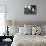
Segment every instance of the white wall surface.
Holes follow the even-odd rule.
[[[6,4],[7,6],[7,10],[8,14],[6,15],[6,19],[9,20],[24,21],[46,21],[46,0],[0,0],[0,4]],[[24,6],[27,5],[32,5],[30,4],[35,4],[37,7],[37,14],[35,15],[25,15],[24,12]]]

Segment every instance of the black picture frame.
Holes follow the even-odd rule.
[[[29,10],[28,6],[24,7],[24,14],[37,14],[37,6],[35,5],[30,5],[30,9]]]

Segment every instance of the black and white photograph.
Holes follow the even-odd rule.
[[[24,14],[37,14],[37,6],[35,5],[31,5],[27,6],[24,6]]]

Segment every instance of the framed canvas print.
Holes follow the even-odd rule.
[[[30,6],[25,6],[24,9],[24,14],[36,14],[37,12],[37,6],[35,5],[28,5]]]

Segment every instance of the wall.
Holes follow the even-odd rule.
[[[11,20],[22,21],[46,21],[46,7],[45,3],[46,5],[46,0],[0,0],[0,4],[7,4],[7,11],[8,13],[6,17],[7,20]],[[37,5],[37,14],[35,15],[24,15],[24,5],[31,5],[29,4],[33,4]]]

